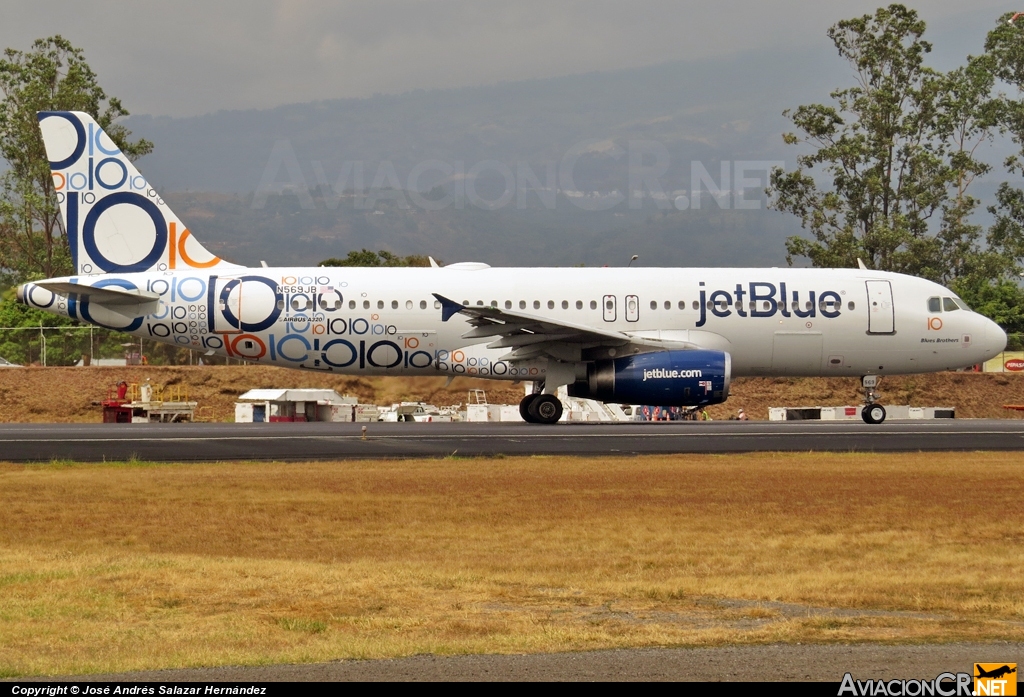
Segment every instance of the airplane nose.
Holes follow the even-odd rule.
[[[1001,327],[991,320],[987,320],[986,343],[986,347],[991,353],[992,358],[1005,350],[1007,343],[1007,335]]]

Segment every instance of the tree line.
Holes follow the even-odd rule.
[[[926,25],[915,10],[894,3],[871,14],[837,22],[827,31],[840,57],[853,68],[853,83],[834,89],[825,103],[802,105],[785,112],[795,129],[782,138],[799,150],[795,170],[774,170],[767,190],[774,209],[798,216],[807,234],[786,240],[788,262],[805,259],[817,267],[856,267],[860,259],[872,269],[912,274],[949,286],[978,311],[992,318],[1009,332],[1024,332],[1024,192],[1020,181],[1024,171],[1024,21],[1008,14],[996,19],[980,54],[945,73],[926,64],[932,45],[925,39]],[[10,288],[21,282],[73,273],[70,254],[37,121],[37,111],[72,110],[89,112],[130,160],[153,151],[153,143],[133,137],[117,120],[129,113],[119,99],[107,95],[79,49],[59,35],[37,40],[28,52],[7,48],[0,60],[0,154],[8,167],[0,177],[0,286],[8,288],[0,304],[4,326],[67,326],[75,322],[14,304]],[[361,249],[320,263],[326,266],[428,266],[428,258]],[[1009,141],[1015,152],[1000,163],[987,162],[983,156],[989,143]],[[978,179],[995,175],[1002,180],[991,200],[983,201],[975,195]],[[157,349],[157,362],[182,360],[173,347]],[[127,335],[106,331],[100,340],[113,347]],[[13,337],[0,336],[5,351],[15,351]],[[977,221],[987,211],[991,222],[986,226]]]
[[[926,64],[932,45],[924,39],[926,25],[916,11],[895,3],[867,15],[835,23],[827,32],[839,55],[852,68],[853,82],[830,92],[828,103],[801,105],[785,113],[797,130],[784,135],[785,142],[800,148],[796,170],[774,170],[768,190],[774,208],[798,216],[809,236],[789,237],[786,246],[790,263],[801,257],[818,267],[856,267],[858,258],[871,268],[920,276],[950,287],[967,302],[1011,332],[1024,332],[1024,294],[1020,281],[1024,259],[1024,194],[1019,185],[1024,166],[1024,17],[1004,14],[987,35],[982,53],[945,73]],[[1016,152],[997,165],[984,160],[987,145],[1008,137]],[[992,173],[1003,179],[992,200],[984,202],[973,194],[979,178]],[[977,221],[979,210],[987,210],[993,222],[986,228]]]

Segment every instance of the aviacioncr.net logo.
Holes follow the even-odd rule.
[[[972,676],[968,673],[955,673],[944,672],[932,680],[910,679],[899,679],[883,680],[877,679],[855,680],[850,673],[845,673],[838,693],[839,697],[850,695],[857,697],[874,697],[882,695],[893,697],[919,697],[923,696],[956,697],[971,697],[975,694],[972,690]]]

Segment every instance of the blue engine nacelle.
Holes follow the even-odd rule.
[[[642,404],[656,406],[693,406],[722,403],[727,399],[731,375],[731,356],[726,352],[707,350],[676,350],[642,354],[607,360],[595,361],[588,366],[587,380],[578,380],[567,389],[570,396],[624,404]]]

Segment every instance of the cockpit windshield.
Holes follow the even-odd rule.
[[[961,299],[957,297],[932,297],[928,299],[928,311],[932,313],[951,312],[960,310],[971,311],[967,304]]]

